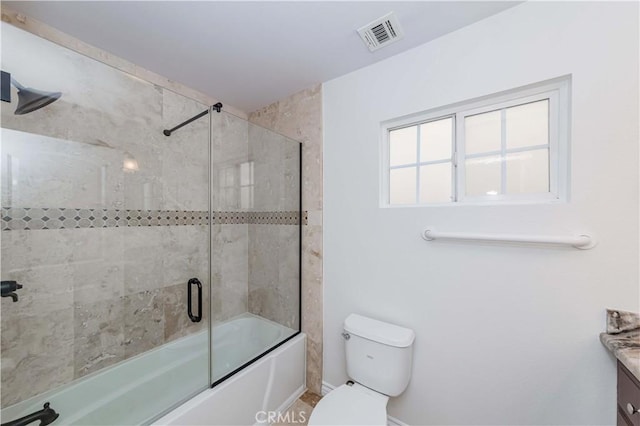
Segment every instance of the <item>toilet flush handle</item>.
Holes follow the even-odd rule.
[[[349,340],[351,336],[350,335],[350,334],[346,332],[342,332],[344,333],[341,333],[342,337],[346,340]]]

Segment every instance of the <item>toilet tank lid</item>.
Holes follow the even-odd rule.
[[[347,332],[363,338],[387,345],[397,347],[407,347],[411,345],[415,338],[415,334],[413,330],[373,319],[356,314],[351,314],[344,320],[344,330]]]

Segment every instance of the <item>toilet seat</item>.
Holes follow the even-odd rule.
[[[389,397],[355,383],[351,386],[345,384],[335,389],[322,398],[313,410],[309,419],[308,426],[335,425],[361,425],[380,426],[387,425],[387,416],[386,407]]]

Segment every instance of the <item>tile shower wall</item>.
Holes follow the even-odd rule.
[[[249,271],[248,288],[248,308],[250,312],[297,330],[300,322],[299,262],[300,230],[298,226],[280,226],[276,224],[250,224],[248,230],[249,243],[248,250]],[[257,210],[278,212],[297,211],[300,207],[300,144],[259,126],[249,123],[249,155],[254,169],[253,208]]]
[[[302,193],[303,209],[309,217],[303,227],[302,250],[302,329],[307,335],[307,386],[313,392],[320,394],[322,383],[322,348],[323,318],[322,219],[323,189],[322,162],[322,96],[321,85],[294,94],[287,98],[274,103],[249,115],[249,121],[255,123],[303,143],[302,163],[303,167],[302,174],[303,180]],[[249,306],[253,305],[251,297],[252,292],[250,287]]]
[[[186,314],[186,280],[197,276],[208,288],[208,228],[201,215],[208,210],[208,120],[198,121],[167,138],[160,132],[207,108],[202,104],[142,80],[2,23],[2,65],[21,83],[46,90],[62,91],[62,98],[45,108],[22,116],[13,115],[17,99],[14,88],[12,104],[2,103],[2,205],[1,260],[3,280],[15,280],[24,285],[15,304],[8,298],[1,299],[1,406],[7,406],[66,383],[205,327],[207,322],[191,323]],[[137,165],[123,171],[123,160],[135,159]]]
[[[212,199],[214,215],[233,217],[230,223],[219,225],[214,221],[212,248],[212,320],[220,322],[248,311],[296,330],[299,325],[299,226],[299,187],[299,143],[224,112],[213,116],[212,126]]]
[[[247,311],[248,251],[248,221],[238,220],[234,222],[212,224],[212,251],[211,255],[212,281],[211,314],[213,322],[221,322]],[[233,212],[238,217],[247,213],[241,210],[241,201],[239,195],[240,166],[248,163],[248,126],[246,121],[223,111],[212,116],[212,211],[217,212]]]

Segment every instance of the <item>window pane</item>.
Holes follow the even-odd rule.
[[[507,149],[548,144],[548,137],[549,131],[548,127],[549,105],[549,100],[544,100],[506,109],[506,137]]]
[[[422,166],[420,170],[420,203],[433,203],[450,202],[452,195],[452,187],[451,162]]]
[[[466,117],[465,120],[465,150],[467,154],[486,153],[484,152],[499,151],[501,148],[501,111],[498,110]]]
[[[420,126],[420,162],[448,159],[450,159],[452,155],[453,123],[453,119],[451,117],[444,119],[425,123]]]
[[[415,163],[417,162],[417,126],[410,127],[389,131],[390,151],[390,164],[391,166]]]
[[[416,204],[416,167],[406,167],[408,168],[394,169],[390,170],[390,204]]]
[[[546,193],[550,191],[549,186],[549,154],[548,149],[537,150],[506,154],[507,193],[513,194],[520,193]]]
[[[475,196],[496,195],[501,193],[501,156],[486,156],[475,158],[467,159],[465,163],[466,171],[465,188],[467,196]]]

